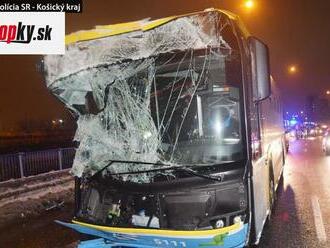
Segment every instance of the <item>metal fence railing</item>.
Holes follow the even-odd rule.
[[[75,153],[75,148],[61,148],[59,149],[55,149],[39,151],[27,152],[21,153],[0,155],[0,181],[6,181],[12,179],[16,179],[49,172],[49,171],[60,170],[71,168],[73,161]]]

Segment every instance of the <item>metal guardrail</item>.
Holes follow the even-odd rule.
[[[0,155],[0,182],[5,181],[12,179],[16,179],[30,176],[44,173],[57,170],[61,170],[71,168],[75,154],[75,148],[61,148],[59,149],[53,149],[40,151],[26,152],[22,153]]]

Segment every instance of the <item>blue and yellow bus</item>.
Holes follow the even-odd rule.
[[[271,212],[284,165],[286,152],[280,95],[270,74],[267,46],[249,34],[237,16],[227,11],[211,9],[200,12],[152,20],[147,19],[128,23],[104,26],[98,26],[94,29],[71,34],[66,37],[66,54],[62,56],[49,55],[44,58],[46,82],[49,90],[65,104],[77,118],[78,127],[75,138],[79,143],[72,171],[76,178],[75,196],[76,200],[75,215],[72,223],[60,223],[88,236],[89,240],[80,242],[79,248],[96,247],[177,247],[182,248],[219,247],[241,247],[258,243],[265,223]]]

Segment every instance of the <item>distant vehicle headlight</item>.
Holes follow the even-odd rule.
[[[326,140],[326,146],[329,147],[330,147],[330,139],[328,137]]]
[[[293,137],[295,137],[296,133],[294,130],[290,132],[290,136]]]

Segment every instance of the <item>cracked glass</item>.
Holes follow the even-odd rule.
[[[44,60],[47,86],[62,102],[78,116],[75,139],[79,142],[72,171],[75,176],[90,176],[103,169],[112,161],[117,161],[105,170],[113,174],[149,170],[155,168],[170,166],[202,165],[219,164],[243,160],[242,119],[242,82],[241,61],[238,43],[231,21],[220,13],[211,11],[201,14],[182,17],[148,31],[137,31],[90,41],[79,42],[69,45],[64,56],[46,56]],[[147,173],[129,175],[129,173],[121,179],[142,182],[150,182],[153,178]],[[129,163],[118,161],[131,161]]]

